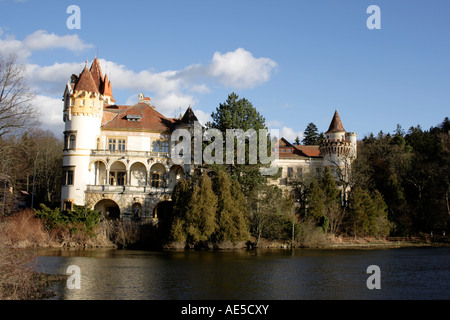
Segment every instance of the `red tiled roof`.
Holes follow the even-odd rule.
[[[333,118],[331,122],[328,131],[325,133],[341,132],[345,132],[345,130],[342,123],[339,115],[337,111],[337,109],[334,114]]]
[[[102,92],[103,90],[103,77],[101,69],[100,64],[97,58],[95,58],[91,65],[90,71],[96,86],[98,88],[99,92]]]
[[[321,152],[320,154],[319,146],[317,145],[294,145],[295,148],[300,151],[308,157],[322,157]]]
[[[286,139],[282,138],[278,141],[279,154],[279,158],[284,158],[308,157],[314,158],[317,157],[322,157],[322,156],[319,150],[319,146],[313,145],[307,145],[309,146],[301,145],[296,145],[289,143]]]
[[[162,133],[165,132],[171,132],[173,129],[173,124],[172,119],[164,117],[151,106],[145,103],[139,103],[133,106],[108,106],[104,108],[104,116],[102,120],[102,129],[117,130],[148,131],[153,131]],[[133,116],[140,116],[139,121],[130,121],[127,117],[128,115]]]
[[[87,92],[99,93],[99,91],[95,83],[90,71],[85,67],[78,79],[78,80],[74,88],[74,91],[83,91],[83,90]]]

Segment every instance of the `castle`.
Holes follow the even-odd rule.
[[[313,174],[325,167],[330,167],[335,177],[345,183],[349,183],[349,170],[353,161],[357,155],[357,135],[353,132],[348,132],[345,130],[337,110],[336,110],[328,129],[325,133],[325,139],[318,145],[300,145],[292,144],[282,138],[278,141],[279,155],[279,159],[273,164],[281,168],[281,176],[276,182],[283,191],[289,190],[289,188],[295,180],[300,178],[307,174]]]
[[[151,103],[151,99],[140,94],[138,103],[132,106],[116,105],[113,96],[111,84],[107,75],[103,76],[98,59],[95,58],[90,68],[85,67],[79,76],[72,75],[70,82],[66,85],[63,97],[64,105],[63,118],[65,123],[63,161],[63,180],[61,194],[61,208],[70,210],[75,205],[87,205],[99,211],[107,218],[156,219],[159,205],[170,199],[170,195],[176,182],[193,169],[189,164],[183,165],[175,164],[171,161],[169,149],[171,133],[178,128],[189,127],[197,119],[190,106],[182,118],[168,118],[159,113]]]
[[[159,113],[151,103],[150,99],[141,93],[137,104],[130,106],[115,104],[111,83],[106,74],[103,76],[99,62],[96,57],[89,68],[86,66],[79,75],[72,75],[65,88],[63,96],[64,105],[63,118],[65,124],[63,160],[63,179],[61,193],[61,208],[70,210],[75,205],[86,205],[101,212],[104,217],[110,219],[135,219],[146,221],[155,221],[158,217],[158,209],[169,201],[174,187],[178,180],[189,177],[196,168],[192,163],[174,163],[171,158],[171,134],[178,129],[192,129],[197,119],[190,106],[180,118],[168,118]],[[282,167],[282,173],[278,183],[281,187],[289,185],[288,180],[320,167],[328,165],[336,165],[345,168],[348,160],[356,157],[356,134],[346,132],[336,110],[325,140],[320,146],[305,146],[293,145],[281,138],[279,145],[279,158],[272,164]]]

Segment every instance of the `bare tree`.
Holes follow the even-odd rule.
[[[12,133],[17,130],[30,127],[37,124],[37,117],[33,104],[34,94],[28,86],[25,79],[25,71],[24,66],[17,63],[17,59],[15,55],[11,55],[4,57],[0,52],[0,137]]]

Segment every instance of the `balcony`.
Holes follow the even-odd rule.
[[[92,156],[99,156],[103,157],[112,156],[117,157],[126,156],[130,157],[157,158],[164,158],[169,159],[170,157],[170,153],[168,152],[158,152],[144,151],[122,150],[92,150],[91,153]]]
[[[165,194],[169,194],[173,192],[173,188],[159,188],[148,186],[132,186],[128,185],[124,186],[100,185],[87,185],[86,192],[89,193],[131,193],[136,194],[140,193],[160,195]]]

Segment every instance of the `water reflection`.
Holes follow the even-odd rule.
[[[56,299],[168,299],[172,300],[189,299],[288,299],[450,299],[450,248],[407,248],[384,250],[319,250],[297,249],[293,251],[287,250],[257,250],[178,252],[158,252],[103,249],[87,250],[47,250],[39,252],[38,269],[49,273],[66,273],[68,265],[78,265],[81,270],[81,290],[69,290],[63,284]],[[368,266],[374,264],[381,268],[382,290],[369,290],[366,285],[366,281],[369,276],[366,272]]]

